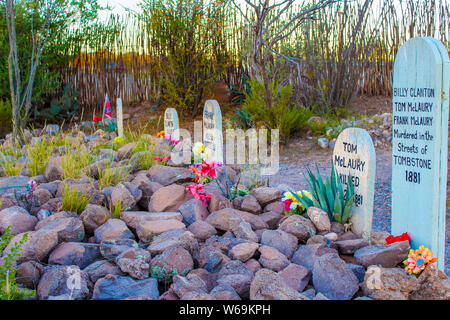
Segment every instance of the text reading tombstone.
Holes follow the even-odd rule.
[[[443,270],[445,261],[445,227],[448,135],[448,120],[450,73],[450,60],[444,45],[434,38],[422,37],[409,40],[399,49],[394,63],[393,84],[393,129],[392,190],[392,233],[397,235],[407,231],[412,239],[412,247],[416,248],[422,245],[429,248],[438,258],[438,267]]]
[[[178,115],[177,112],[175,108],[169,108],[165,110],[164,119],[164,127],[165,135],[177,140],[181,139],[180,138],[179,125]]]
[[[205,103],[203,113],[203,143],[205,147],[205,151],[210,155],[209,159],[222,163],[223,163],[223,144],[222,121],[222,116],[220,106],[216,100],[207,100]]]
[[[372,139],[366,130],[358,128],[348,128],[343,131],[336,140],[332,161],[340,179],[346,190],[350,175],[355,189],[354,203],[351,209],[351,216],[352,230],[357,234],[369,238],[372,226],[376,162],[376,155]]]

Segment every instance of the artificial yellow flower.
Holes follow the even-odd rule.
[[[164,138],[165,136],[165,131],[163,130],[164,131],[160,131],[157,135],[158,138]]]

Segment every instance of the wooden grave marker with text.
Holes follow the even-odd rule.
[[[223,163],[223,144],[222,121],[222,116],[220,106],[216,100],[207,100],[204,107],[203,114],[203,143],[205,147],[205,151],[209,154],[209,159],[222,163]]]
[[[372,226],[376,162],[376,155],[372,139],[366,130],[358,128],[347,128],[338,137],[334,148],[332,161],[346,192],[350,175],[355,189],[355,196],[350,215],[351,215],[352,230],[357,234],[369,239]]]
[[[392,175],[392,234],[397,235],[408,232],[411,238],[412,249],[417,249],[421,244],[429,248],[438,258],[438,267],[443,270],[445,262],[445,231],[447,168],[448,126],[450,75],[450,62],[448,53],[443,44],[434,38],[421,37],[409,40],[399,50],[395,60],[393,78]]]
[[[181,139],[180,138],[179,125],[178,115],[177,112],[175,108],[168,108],[165,110],[164,119],[164,127],[165,135],[177,140]]]

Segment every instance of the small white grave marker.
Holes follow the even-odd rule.
[[[412,241],[412,248],[417,249],[421,244],[429,248],[438,258],[438,267],[443,270],[445,262],[445,234],[448,128],[450,73],[450,62],[447,50],[437,39],[423,37],[410,39],[398,51],[394,65],[393,82],[393,127],[392,191],[392,234],[399,235],[404,232],[408,232]]]
[[[121,98],[118,98],[117,101],[117,117],[118,135],[119,137],[123,137],[124,136],[123,127],[123,117],[122,102]]]
[[[208,100],[205,104],[203,114],[203,143],[205,147],[205,151],[209,154],[209,159],[222,163],[223,163],[223,144],[222,121],[222,116],[219,104],[216,100]]]
[[[348,128],[343,131],[336,140],[332,161],[341,181],[344,186],[345,191],[351,175],[355,193],[354,203],[351,209],[351,216],[352,230],[357,234],[369,238],[372,227],[375,177],[376,165],[376,155],[372,139],[366,130],[358,128]]]
[[[165,110],[164,119],[164,127],[165,135],[177,140],[181,139],[180,138],[179,123],[178,116],[177,112],[175,108],[169,108]]]

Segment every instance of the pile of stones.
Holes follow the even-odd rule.
[[[378,146],[390,146],[392,139],[392,113],[384,113],[380,115],[378,114],[368,118],[356,120],[350,120],[342,119],[339,126],[328,129],[325,136],[317,138],[317,142],[320,147],[324,149],[328,148],[332,150],[334,149],[336,138],[332,138],[337,136],[346,128],[355,127],[362,128],[368,131],[373,141],[375,147]]]
[[[37,290],[36,300],[83,299],[246,300],[406,299],[450,299],[450,282],[447,276],[433,266],[428,267],[419,278],[409,274],[400,267],[410,248],[408,241],[386,245],[385,238],[389,235],[382,232],[373,232],[370,239],[363,239],[339,223],[329,221],[328,214],[317,208],[309,208],[305,216],[284,214],[284,205],[280,202],[284,188],[262,187],[252,189],[248,195],[238,197],[231,201],[215,190],[206,208],[200,200],[193,198],[186,188],[195,178],[189,168],[157,165],[146,171],[132,165],[132,173],[124,182],[99,190],[97,180],[103,158],[86,170],[86,177],[62,180],[61,158],[65,150],[56,150],[44,174],[33,178],[39,184],[33,194],[39,204],[27,210],[10,194],[14,188],[0,190],[0,232],[4,233],[9,225],[14,238],[3,254],[10,252],[12,244],[21,239],[25,232],[29,235],[21,255],[16,258],[17,282],[24,287]],[[79,192],[88,192],[93,197],[81,215],[60,210],[64,185],[71,185]],[[105,149],[103,153],[119,167],[131,157],[132,143],[117,150]],[[24,185],[31,177],[25,176],[0,178],[0,187]],[[98,140],[111,140],[115,136],[96,131],[97,139],[84,138],[87,147],[93,147]],[[109,208],[120,200],[124,209],[119,218],[112,218]],[[226,168],[231,179],[237,175],[238,169],[230,166]],[[73,134],[83,138],[83,132],[79,131]],[[165,148],[157,140],[155,145]]]

